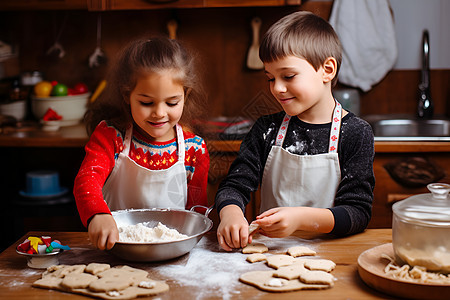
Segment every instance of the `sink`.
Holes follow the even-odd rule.
[[[450,121],[441,119],[422,120],[402,119],[391,119],[389,120],[381,120],[374,123],[373,128],[375,136],[396,137],[408,136],[413,137],[417,137],[421,136],[425,137],[429,137],[450,136]]]
[[[420,119],[413,117],[400,115],[396,116],[382,115],[372,115],[365,118],[372,127],[374,134],[376,140],[384,141],[401,140],[423,140],[450,141],[450,120],[445,117],[430,119]]]

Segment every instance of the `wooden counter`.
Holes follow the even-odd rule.
[[[80,124],[73,126],[61,127],[58,131],[52,132],[47,132],[37,129],[33,129],[8,133],[0,133],[0,147],[84,147],[88,139],[84,125]],[[395,152],[399,153],[412,152],[450,152],[450,141],[375,141],[375,151],[378,153],[388,152],[392,153]],[[226,152],[231,153],[238,152],[240,147],[241,141],[237,140],[206,140],[210,152]]]
[[[38,128],[25,128],[15,131],[0,133],[0,147],[84,147],[88,140],[88,136],[84,125],[80,124],[78,125],[61,127],[58,131],[43,131]]]
[[[121,260],[103,251],[92,249],[86,232],[30,232],[0,254],[0,296],[4,299],[89,299],[82,296],[30,287],[41,275],[44,270],[32,269],[27,266],[25,257],[16,253],[15,247],[28,236],[50,235],[53,239],[58,239],[64,244],[68,244],[73,250],[63,252],[60,256],[60,264],[87,264],[93,262],[108,263],[113,266],[126,264],[149,271],[151,279],[164,280],[171,286],[169,291],[156,297],[160,299],[299,299],[395,299],[369,288],[360,278],[357,269],[357,258],[364,251],[391,241],[391,229],[371,229],[361,234],[343,238],[332,238],[326,235],[297,232],[294,236],[283,239],[270,239],[264,236],[258,239],[267,245],[272,253],[282,253],[289,244],[304,245],[316,250],[318,257],[332,260],[338,265],[332,273],[337,279],[333,288],[322,290],[308,290],[284,293],[271,293],[262,291],[252,286],[247,285],[238,281],[238,277],[243,273],[257,269],[270,270],[263,262],[252,264],[245,262],[246,255],[239,252],[229,253],[218,249],[215,232],[211,232],[204,236],[197,246],[188,254],[176,259],[161,263],[132,263]],[[199,264],[195,269],[194,277],[205,275],[203,282],[203,286],[199,284],[188,285],[183,275],[175,277],[175,272],[168,272],[177,265],[180,269],[178,273],[188,275],[182,269],[192,268],[189,262],[194,260],[200,250],[206,265]],[[229,265],[240,265],[235,271],[227,269],[227,263],[221,265],[223,261],[229,261]],[[226,282],[219,282],[227,274],[234,278]],[[210,263],[212,255],[217,263]]]

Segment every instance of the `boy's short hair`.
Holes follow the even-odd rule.
[[[337,62],[337,70],[336,75],[331,82],[333,87],[337,81],[337,76],[342,60],[342,47],[338,37],[332,26],[324,19],[310,12],[304,11],[300,11],[288,15],[284,17],[271,26],[264,36],[261,43],[259,51],[260,59],[264,62],[271,62],[289,56],[295,56],[304,59],[310,63],[316,71],[319,69],[328,57],[334,57]]]

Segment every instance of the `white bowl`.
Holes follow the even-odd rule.
[[[53,120],[47,121],[41,120],[42,127],[40,128],[44,131],[58,131],[61,125],[61,121],[59,120]]]
[[[26,100],[20,100],[10,103],[4,104],[0,104],[0,114],[7,115],[15,117],[18,121],[20,121],[24,119],[26,115]]]
[[[82,120],[87,109],[87,105],[90,93],[86,93],[84,94],[67,96],[37,97],[33,96],[32,101],[32,112],[36,118],[41,119],[45,114],[50,107],[58,114],[62,116],[62,120],[60,120],[60,126],[69,126],[77,124]]]

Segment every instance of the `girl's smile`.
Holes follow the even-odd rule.
[[[179,81],[175,80],[176,70],[169,69],[150,73],[145,76],[139,78],[135,87],[130,96],[130,106],[133,119],[139,130],[153,140],[160,142],[164,142],[175,138],[175,131],[174,127],[178,122],[182,115],[184,104],[184,87]]]
[[[148,122],[149,124],[155,127],[160,127],[164,126],[167,122]]]

